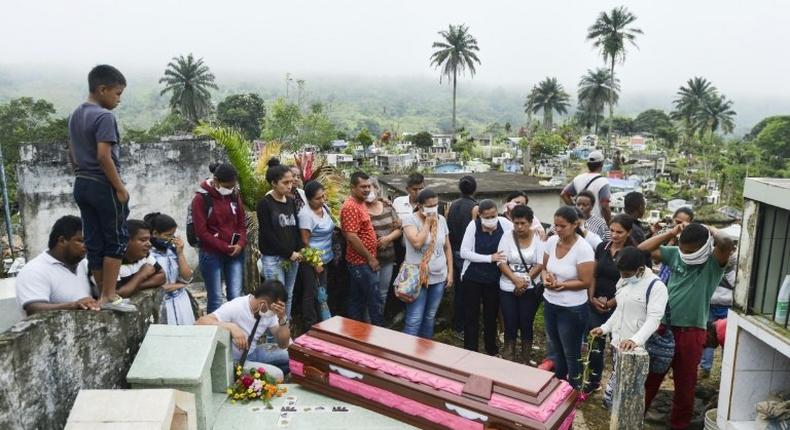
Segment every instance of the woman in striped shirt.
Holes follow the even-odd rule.
[[[371,191],[365,202],[378,241],[377,258],[380,264],[379,275],[379,291],[381,296],[382,312],[385,306],[387,296],[392,279],[395,256],[394,242],[401,238],[402,232],[400,222],[396,212],[390,203],[380,198],[380,186],[376,178],[371,178]]]

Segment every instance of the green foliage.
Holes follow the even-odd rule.
[[[264,127],[262,134],[263,139],[268,141],[275,140],[287,143],[291,143],[296,139],[301,115],[299,108],[296,104],[288,102],[284,98],[280,97],[275,100],[266,116]]]
[[[265,195],[265,188],[262,182],[256,174],[253,164],[253,155],[250,142],[245,139],[239,131],[233,128],[225,127],[213,127],[206,124],[201,124],[194,130],[194,134],[198,136],[206,136],[211,138],[225,149],[230,163],[235,167],[238,173],[238,178],[241,196],[243,202],[248,210],[254,210],[258,201]]]
[[[266,113],[263,99],[258,95],[254,93],[238,94],[229,96],[219,103],[217,107],[217,120],[222,125],[233,127],[241,131],[244,137],[249,140],[253,140],[260,137],[261,129],[261,123],[264,118]]]
[[[367,128],[363,128],[357,135],[354,140],[359,143],[363,148],[366,155],[368,150],[368,149],[372,144],[374,140]]]
[[[673,102],[675,109],[671,114],[672,119],[681,120],[686,130],[686,135],[689,139],[697,133],[701,139],[706,134],[713,134],[720,130],[726,133],[732,133],[735,127],[734,118],[736,113],[732,108],[733,103],[723,95],[719,94],[717,89],[705,78],[695,77],[687,81],[686,86],[681,86],[677,93],[677,97]]]
[[[595,23],[588,30],[587,39],[593,41],[593,46],[600,49],[604,62],[611,63],[613,69],[616,62],[624,62],[627,52],[626,45],[627,41],[636,47],[635,41],[637,36],[643,34],[642,30],[637,28],[629,27],[638,18],[624,6],[620,6],[612,9],[610,12],[601,12]]]
[[[634,119],[633,127],[638,132],[648,132],[653,134],[657,134],[657,132],[660,128],[671,127],[673,126],[670,118],[663,110],[657,109],[649,109],[642,112]]]
[[[15,200],[16,178],[16,167],[20,158],[20,147],[27,143],[57,143],[65,146],[68,142],[68,133],[67,118],[54,118],[55,110],[52,104],[46,100],[27,97],[22,97],[0,104],[0,144],[2,148],[8,186],[11,200]]]
[[[548,77],[532,88],[526,99],[524,106],[526,113],[530,114],[542,111],[544,116],[543,127],[547,130],[551,130],[553,126],[553,112],[555,111],[559,114],[565,114],[570,106],[570,96],[558,82],[556,78],[550,78]]]
[[[470,34],[468,25],[451,25],[447,29],[439,32],[442,40],[434,42],[432,46],[435,50],[430,57],[430,65],[436,68],[441,68],[440,84],[444,76],[452,80],[453,91],[452,130],[454,135],[456,131],[456,97],[457,77],[459,73],[463,74],[468,69],[472,78],[476,72],[476,65],[481,64],[477,54],[479,50],[476,39]]]
[[[560,133],[541,130],[533,137],[533,146],[532,155],[537,159],[546,158],[550,158],[555,156],[568,148],[568,143]]]
[[[323,111],[322,105],[318,103],[312,105],[309,113],[301,117],[297,142],[298,147],[303,147],[309,144],[318,146],[321,150],[329,150],[332,140],[336,139],[337,133],[336,128],[334,124]]]
[[[189,122],[177,113],[171,112],[158,121],[151,127],[147,130],[139,130],[131,128],[127,129],[125,133],[125,140],[141,143],[146,142],[157,142],[163,137],[191,133],[192,127]]]
[[[782,169],[790,158],[790,116],[772,117],[763,126],[753,142],[756,147],[765,152],[771,167],[775,169]]]
[[[158,81],[165,84],[165,88],[161,90],[160,95],[171,93],[170,106],[172,110],[179,113],[192,124],[196,124],[200,120],[206,118],[211,112],[212,107],[210,89],[219,89],[214,81],[215,77],[204,63],[202,58],[195,60],[191,53],[186,56],[174,57],[168,64],[163,77]]]
[[[474,151],[475,145],[474,140],[468,131],[462,130],[459,134],[456,140],[451,145],[452,150],[457,153],[459,157],[462,162],[468,162],[472,157]]]
[[[433,145],[432,136],[428,131],[422,131],[410,137],[410,142],[414,145],[419,148],[428,149]]]

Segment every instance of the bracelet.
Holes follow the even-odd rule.
[[[278,319],[279,326],[284,326],[288,324],[288,320],[287,316],[284,320],[280,321]]]

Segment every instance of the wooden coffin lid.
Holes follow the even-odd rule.
[[[458,379],[466,382],[464,393],[484,398],[490,397],[492,386],[506,388],[540,400],[547,395],[546,388],[550,391],[557,384],[552,384],[553,373],[445,344],[412,336],[399,332],[337,316],[313,326],[308,334],[327,341],[344,340],[343,344],[353,343],[358,351],[376,355],[380,352],[387,352],[385,358],[403,362],[416,361],[429,367],[436,367],[458,375]]]

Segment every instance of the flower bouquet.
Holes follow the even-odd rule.
[[[311,247],[307,247],[300,250],[304,262],[314,267],[319,267],[323,266],[322,257],[325,251],[315,248]]]
[[[251,401],[260,400],[266,404],[267,408],[271,408],[270,400],[275,397],[280,397],[287,391],[286,387],[279,386],[275,378],[267,373],[264,368],[252,368],[245,372],[241,365],[236,364],[235,371],[236,378],[235,383],[232,387],[228,387],[226,391],[231,402],[234,404],[238,401],[245,403]]]

